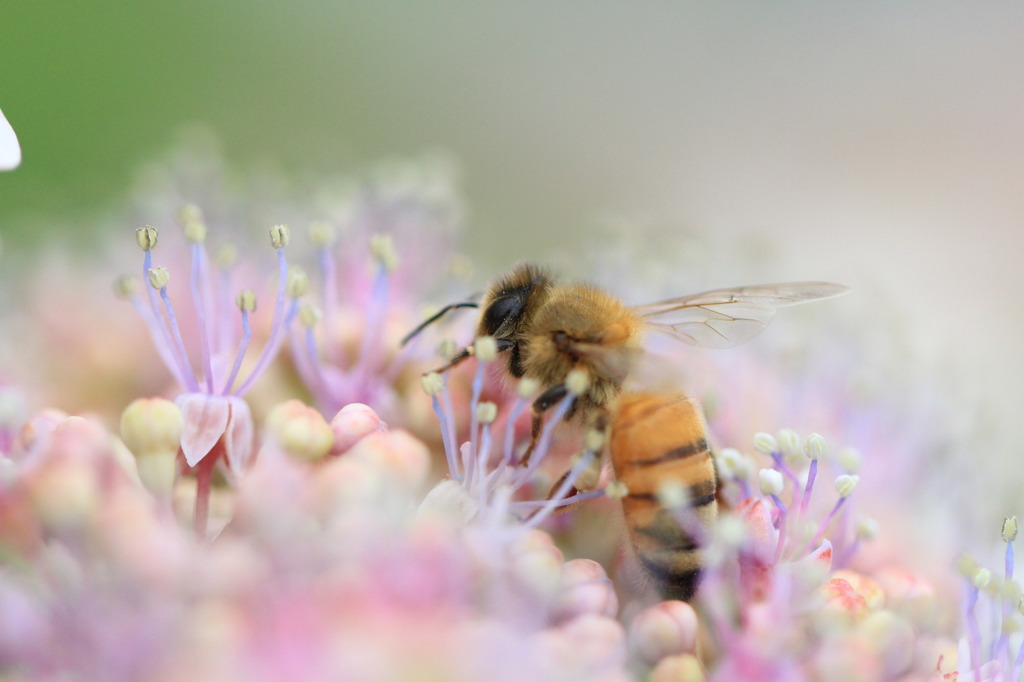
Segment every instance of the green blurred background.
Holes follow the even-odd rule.
[[[852,285],[855,293],[807,314],[841,317],[850,336],[870,352],[863,364],[899,384],[896,367],[915,363],[934,393],[964,408],[943,430],[966,430],[985,453],[1005,453],[986,462],[1004,480],[1020,480],[1017,455],[1024,430],[1016,407],[1024,380],[1024,266],[1024,3],[868,2],[536,2],[355,2],[8,0],[0,4],[0,106],[21,138],[23,167],[0,176],[0,224],[6,269],[18,248],[63,243],[86,229],[132,230],[121,214],[141,165],[167,154],[190,124],[204,124],[220,138],[227,161],[235,167],[273,167],[299,178],[353,171],[382,158],[445,148],[461,163],[469,214],[466,246],[480,279],[522,257],[556,263],[574,274],[596,274],[577,254],[633,246],[600,276],[626,292],[636,277],[653,279],[669,293],[761,281],[824,279]]]
[[[842,281],[905,311],[910,326],[922,329],[922,353],[991,355],[992,342],[1024,336],[1021,308],[1024,286],[1024,40],[1024,4],[888,3],[498,2],[230,2],[226,0],[35,2],[0,3],[0,106],[20,136],[25,159],[20,170],[0,176],[0,229],[8,245],[57,241],[124,201],[138,167],[173,146],[183,125],[204,123],[220,137],[230,164],[270,164],[291,173],[329,174],[357,168],[383,156],[413,154],[440,146],[461,162],[470,215],[467,250],[489,270],[523,257],[567,261],[579,244],[594,248],[599,225],[618,224],[648,245],[652,261],[672,269],[664,239],[683,232],[719,244],[708,251],[748,248],[761,260],[756,272],[727,257],[707,287],[760,279],[821,278]],[[680,272],[681,290],[696,286]]]

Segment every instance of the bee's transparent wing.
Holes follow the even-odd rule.
[[[650,330],[691,345],[715,349],[730,348],[746,342],[757,336],[773,318],[776,308],[840,296],[849,290],[841,285],[823,282],[792,282],[714,290],[634,307],[635,311],[642,317]]]

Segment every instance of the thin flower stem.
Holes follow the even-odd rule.
[[[216,353],[224,352],[234,344],[234,336],[230,316],[226,315],[219,315],[214,318],[216,326]],[[218,273],[219,287],[218,295],[222,296],[222,309],[230,310],[233,304],[231,297],[232,285],[232,274],[230,269],[226,267]]]
[[[329,398],[328,404],[334,405],[333,392],[324,375],[316,341],[316,335],[313,327],[307,327],[304,334],[304,342],[303,347],[306,352],[302,353],[298,350],[298,344],[293,341],[291,345],[293,352],[297,358],[303,358],[295,364],[307,364],[310,371],[306,372],[307,376],[312,377],[317,384],[317,394]]]
[[[836,503],[830,512],[823,521],[819,527],[815,535],[805,548],[804,551],[805,554],[811,551],[818,546],[823,538],[826,531],[836,515],[843,506],[847,499],[846,497],[841,497]]]
[[[981,639],[980,630],[975,611],[976,606],[979,594],[979,589],[969,584],[966,612],[966,619],[968,627],[968,636],[971,661],[971,665],[974,672],[973,680],[981,680],[980,674],[981,660]]]
[[[585,468],[590,465],[594,458],[594,454],[586,451],[570,472],[561,485],[551,496],[547,505],[543,507],[526,521],[525,528],[534,528],[554,512],[560,506],[564,506],[557,503],[573,488],[576,479]]]
[[[284,308],[285,304],[288,268],[283,246],[277,249],[279,267],[278,290],[274,306],[271,329],[268,339],[255,366],[241,386],[232,395],[240,396],[249,390],[252,384],[262,373],[274,354],[279,343],[279,339],[284,321],[285,313]]]
[[[499,468],[506,466],[512,461],[514,444],[515,423],[528,402],[524,399],[520,397],[516,400],[505,424],[503,451],[503,455]]]
[[[778,527],[779,533],[774,556],[774,563],[778,563],[782,554],[786,539],[786,535],[787,507],[776,494],[771,494],[771,499],[780,512],[778,520]]]
[[[243,335],[230,373],[222,389],[221,394],[225,396],[229,394],[238,374],[252,336],[250,325],[248,319],[248,313],[245,309],[241,309],[241,317],[243,329]]]
[[[142,280],[150,305],[150,314],[146,316],[159,331],[164,340],[164,346],[174,358],[174,363],[166,363],[176,375],[176,379],[183,388],[189,388],[191,385],[190,381],[191,371],[186,355],[179,355],[179,349],[175,347],[170,330],[165,322],[161,312],[157,293],[149,283],[149,272],[152,267],[152,256],[151,251],[145,251],[142,272]],[[177,371],[172,370],[176,367]]]
[[[166,290],[166,287],[162,287],[159,292],[161,298],[166,312],[170,328],[173,334],[175,344],[179,355],[187,369],[184,373],[187,382],[186,386],[193,392],[199,392],[199,386],[194,374],[192,371],[187,359],[187,354],[174,310]]]
[[[519,469],[512,485],[513,491],[517,490],[530,480],[535,471],[539,468],[547,452],[554,429],[562,420],[574,401],[574,397],[570,394],[560,401],[544,425],[541,435],[530,462],[527,467]]]
[[[780,452],[774,450],[771,454],[776,469],[785,475],[793,484],[795,488],[799,488],[799,480],[793,471],[786,465]]]
[[[491,448],[491,437],[490,424],[486,423],[481,425],[481,434],[479,451],[477,453],[476,469],[480,480],[478,484],[478,503],[480,509],[485,507],[487,489],[488,489],[486,477],[484,475]]]
[[[440,425],[443,444],[445,451],[448,467],[452,478],[458,480],[458,467],[457,458],[448,427],[449,420],[445,412],[437,395],[432,395],[432,405]]]
[[[808,471],[808,476],[806,484],[800,500],[799,513],[798,519],[802,519],[806,513],[817,472],[818,464],[818,460],[811,460]]]
[[[188,385],[180,370],[178,362],[173,350],[169,347],[163,331],[162,323],[154,317],[138,295],[132,295],[129,300],[146,323],[150,333],[151,338],[158,353],[176,381],[184,388]]]
[[[445,387],[441,394],[444,406],[444,412],[452,417],[446,420],[445,424],[448,435],[448,442],[451,449],[451,456],[449,462],[449,470],[453,479],[459,482],[463,482],[463,473],[459,467],[459,460],[456,435],[455,430],[454,411],[450,393],[447,387],[448,376],[446,373],[443,378]]]
[[[357,362],[355,382],[361,395],[364,391],[379,363],[379,356],[378,349],[382,347],[384,324],[389,304],[390,292],[390,278],[386,267],[382,264],[378,269],[367,310],[367,320]]]
[[[328,334],[333,333],[336,313],[338,308],[337,297],[337,273],[332,255],[329,248],[325,247],[319,250],[317,256],[323,280],[323,288],[322,299],[324,303],[323,310],[323,322]],[[343,355],[340,351],[340,343],[332,349],[328,349],[328,359],[341,368]]]
[[[191,245],[191,269],[189,281],[193,304],[197,313],[206,387],[206,393],[214,394],[214,381],[212,365],[211,341],[207,323],[208,315],[208,304],[201,285],[203,253],[201,244],[197,242]]]
[[[487,363],[478,360],[472,384],[472,390],[470,404],[470,452],[473,453],[477,452],[478,440],[478,425],[477,408],[482,390],[485,367]],[[467,473],[467,487],[471,487],[475,476],[475,467],[472,466],[472,462],[468,462]]]

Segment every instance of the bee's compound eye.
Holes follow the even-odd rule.
[[[515,317],[521,314],[523,306],[523,297],[513,294],[501,296],[492,301],[483,314],[483,323],[484,331],[489,335],[495,335],[504,322],[511,317]]]

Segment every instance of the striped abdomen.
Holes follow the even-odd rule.
[[[674,480],[688,491],[692,511],[688,513],[704,528],[713,521],[717,512],[715,467],[708,448],[702,415],[699,407],[683,394],[660,394],[633,393],[620,395],[612,415],[610,431],[610,454],[616,477],[627,486],[628,493],[621,501],[632,545],[641,564],[654,581],[664,599],[689,599],[696,589],[702,561],[701,551],[692,537],[682,527],[672,511],[662,508],[658,500],[658,490]]]

